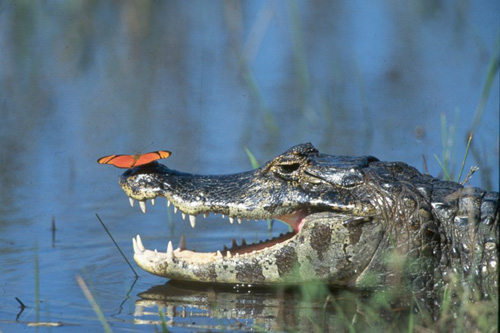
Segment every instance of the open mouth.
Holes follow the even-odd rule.
[[[176,249],[171,240],[168,243],[166,252],[152,251],[145,248],[139,235],[133,239],[133,244],[135,256],[145,256],[153,258],[157,261],[162,260],[172,261],[178,260],[190,263],[195,263],[199,264],[208,263],[220,259],[229,259],[233,258],[270,250],[277,245],[284,245],[301,231],[305,218],[308,214],[307,210],[303,209],[289,214],[281,215],[273,217],[286,223],[290,226],[291,231],[272,238],[249,244],[243,238],[239,245],[234,237],[230,248],[226,246],[213,252],[198,252],[186,249],[186,239],[182,235]],[[197,218],[207,218],[209,214],[220,215],[224,219],[228,218],[232,225],[235,221],[240,224],[244,221],[251,220],[259,221],[259,219],[235,216],[228,216],[207,210],[203,214],[191,215],[184,212],[169,200],[167,198],[167,207],[173,205],[174,214],[180,212],[183,220],[188,219],[192,228],[196,227]],[[143,213],[146,213],[146,200],[139,200],[139,206]],[[129,197],[130,206],[134,206],[135,200]],[[155,205],[155,199],[151,199],[151,204]]]

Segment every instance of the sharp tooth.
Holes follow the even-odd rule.
[[[238,247],[238,245],[235,239],[233,237],[232,242],[232,248]]]
[[[235,255],[236,258],[239,258],[240,256],[239,252],[238,254],[237,252]]]
[[[133,199],[129,197],[129,202],[132,208],[133,206],[134,208],[134,199]]]
[[[196,216],[194,215],[189,215],[189,220],[192,228],[195,228],[196,224]]]
[[[170,207],[171,203],[167,198],[167,207]]]
[[[227,251],[226,256],[228,258],[232,258],[231,252],[229,251]]]
[[[185,220],[186,216],[186,214],[184,213],[182,213],[182,219]]]
[[[221,253],[218,249],[217,251],[217,254],[216,254],[218,258],[223,258],[222,254]]]
[[[155,198],[151,199],[151,203],[154,207],[155,203],[155,199],[153,199]]]
[[[139,201],[140,208],[143,213],[146,213],[146,202],[144,201]]]
[[[237,220],[239,225],[240,224],[242,223],[242,219],[238,218]]]
[[[141,253],[143,251],[140,251],[139,246],[138,248],[137,242],[135,238],[133,238],[133,245],[134,253],[137,254]]]
[[[234,218],[230,217],[229,216],[229,220],[232,225],[234,222]]]
[[[243,237],[241,244],[242,246],[246,246],[247,244],[245,239]]]
[[[174,213],[177,213],[178,209],[175,205],[174,208]]]
[[[171,241],[170,240],[167,246],[167,250],[166,255],[167,253],[167,259],[169,260],[173,260],[174,256],[173,251],[173,246]]]
[[[205,212],[203,215],[204,218],[207,218],[209,214],[208,212]]]
[[[181,251],[186,249],[186,240],[184,235],[181,235],[181,237],[179,243],[179,250],[181,250]]]
[[[225,215],[223,213],[222,216],[223,220],[225,217]]]
[[[136,240],[137,240],[137,244],[138,248],[142,251],[145,251],[145,248],[142,242],[140,235],[137,235]]]

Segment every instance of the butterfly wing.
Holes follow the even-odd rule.
[[[167,151],[154,151],[156,152],[151,152],[144,154],[140,155],[133,166],[138,166],[150,163],[156,160],[168,158],[171,154],[171,152]]]
[[[146,153],[141,155],[140,154],[134,155],[111,155],[100,158],[98,161],[99,164],[109,164],[119,168],[130,168],[147,164],[159,159],[163,159],[168,158],[171,154],[171,152],[161,150],[163,151],[158,151]]]
[[[119,168],[130,168],[134,166],[137,159],[135,155],[109,155],[98,159],[98,163],[101,164],[109,164]]]

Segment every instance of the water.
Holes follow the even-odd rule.
[[[412,2],[405,4],[388,0],[368,5],[360,2],[189,2],[138,3],[62,2],[1,2],[0,12],[0,330],[16,331],[33,322],[59,323],[74,330],[101,329],[101,324],[75,279],[81,275],[114,331],[152,329],[151,324],[159,327],[158,304],[143,299],[139,295],[167,281],[142,272],[133,264],[140,276],[137,280],[94,216],[99,213],[128,259],[132,260],[131,238],[140,232],[147,247],[165,248],[167,240],[186,235],[189,247],[212,250],[238,234],[249,240],[269,237],[266,223],[232,226],[213,217],[193,229],[177,215],[171,218],[162,201],[145,214],[131,207],[116,182],[121,170],[96,164],[96,159],[107,154],[145,152],[164,148],[174,153],[165,163],[171,168],[205,174],[237,172],[251,169],[244,147],[248,147],[262,164],[294,144],[310,141],[327,154],[373,155],[383,160],[402,160],[423,170],[422,155],[431,174],[441,174],[434,153],[442,159],[441,114],[454,131],[451,165],[456,177],[465,149],[465,139],[472,124],[499,40],[499,2]],[[210,296],[180,288],[179,295],[164,311],[171,330],[273,328],[300,329],[296,321],[287,321],[275,314],[284,309],[301,320],[307,307],[260,292],[244,299],[245,308],[236,312],[207,310],[206,303],[219,310],[223,301],[239,298],[230,292],[215,292]],[[465,167],[480,165],[482,169],[471,179],[471,185],[498,190],[499,84],[496,72],[479,125],[475,129],[473,146]],[[327,324],[336,322],[336,311],[327,310]],[[21,314],[17,297],[27,306]],[[275,224],[274,234],[287,229]]]

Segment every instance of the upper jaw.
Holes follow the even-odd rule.
[[[168,206],[173,205],[175,212],[180,211],[184,219],[187,215],[193,227],[198,216],[206,216],[210,213],[219,214],[229,217],[231,223],[237,220],[240,224],[243,219],[259,220],[272,219],[279,219],[285,221],[297,232],[302,218],[307,215],[307,209],[301,208],[300,204],[295,203],[285,204],[273,196],[265,196],[259,186],[253,186],[253,179],[261,179],[254,174],[259,170],[224,176],[202,176],[183,173],[170,169],[158,163],[154,163],[145,167],[140,167],[128,170],[121,176],[119,182],[125,193],[129,196],[130,204],[134,206],[134,200],[138,200],[141,210],[145,213],[147,199],[154,205],[156,197],[166,197]],[[221,182],[227,186],[222,191],[220,186]],[[231,200],[224,200],[224,195]],[[301,214],[295,214],[298,210]]]
[[[304,217],[312,213],[326,210],[358,213],[360,215],[371,215],[371,209],[367,206],[365,211],[359,207],[354,207],[351,203],[356,201],[351,190],[345,189],[337,189],[325,182],[317,188],[308,188],[308,194],[302,191],[301,187],[296,185],[290,186],[285,182],[270,178],[266,171],[266,166],[253,171],[230,175],[214,176],[205,176],[189,174],[170,169],[161,164],[155,162],[151,164],[127,170],[120,178],[119,182],[122,188],[129,197],[131,205],[137,200],[142,211],[146,213],[146,201],[150,199],[153,205],[157,197],[166,197],[168,206],[174,205],[174,212],[180,211],[184,219],[188,217],[191,224],[194,228],[198,216],[206,216],[210,213],[219,214],[229,217],[231,224],[235,221],[241,223],[243,219],[257,220],[274,219],[282,220],[291,226],[296,233],[300,230]],[[322,192],[314,200],[310,197],[310,192]],[[275,189],[283,191],[286,195],[276,193]],[[264,182],[264,187],[258,185],[260,181]]]
[[[293,229],[295,233],[299,232],[303,224],[303,219],[311,212],[307,209],[294,209],[291,207],[282,210],[280,214],[271,214],[263,210],[247,211],[229,206],[223,207],[220,206],[216,209],[211,209],[207,206],[202,206],[179,204],[179,201],[172,195],[160,195],[166,198],[167,207],[173,206],[174,213],[180,212],[184,220],[188,218],[192,227],[195,228],[197,219],[200,215],[205,218],[211,213],[216,214],[220,214],[223,218],[227,217],[232,225],[236,220],[240,225],[243,220],[255,220],[278,219],[288,224]],[[138,203],[142,212],[146,214],[147,208],[147,200],[150,199],[151,205],[155,205],[158,194],[150,198],[143,196],[139,196]],[[137,196],[129,195],[129,204],[134,207]]]

